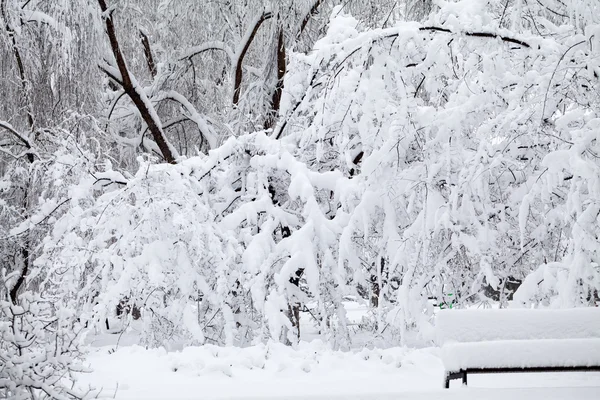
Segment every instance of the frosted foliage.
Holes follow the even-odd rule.
[[[45,254],[37,263],[55,271],[68,270],[69,280],[73,282],[71,295],[85,311],[83,318],[92,321],[102,319],[123,299],[143,310],[146,340],[153,345],[171,342],[237,344],[267,337],[294,339],[288,315],[288,304],[316,302],[314,313],[320,316],[324,332],[329,331],[332,340],[343,344],[347,339],[335,260],[339,223],[335,218],[331,221],[323,207],[329,193],[339,184],[341,174],[312,172],[281,148],[279,142],[262,135],[252,135],[241,139],[231,139],[207,158],[192,158],[175,166],[143,164],[136,176],[127,181],[126,186],[103,193],[94,183],[104,179],[116,181],[122,178],[107,165],[103,171],[73,189],[77,196],[71,198],[71,213],[54,225],[53,239],[46,243]],[[268,183],[280,176],[289,183],[285,188]],[[289,283],[299,270],[303,271],[300,286]]]
[[[45,270],[36,268],[34,262],[53,223],[63,215],[71,186],[76,185],[94,164],[95,157],[86,150],[88,143],[82,134],[77,140],[65,130],[56,129],[37,132],[36,139],[39,143],[29,149],[21,149],[21,153],[11,153],[15,161],[5,166],[0,183],[0,253],[2,266],[0,270],[0,397],[19,399],[77,399],[93,397],[98,393],[94,390],[81,392],[72,388],[76,373],[86,371],[81,362],[83,351],[81,344],[83,325],[79,322],[77,309],[70,306],[68,293],[63,290],[60,271],[56,274],[47,274]],[[24,142],[31,143],[31,139],[25,134],[19,133],[9,124],[0,121],[1,125],[22,137]],[[89,127],[82,118],[80,125]],[[32,154],[33,161],[27,161]]]
[[[72,312],[65,310],[55,310],[50,300],[32,296],[22,296],[20,307],[0,300],[0,359],[2,363],[0,370],[0,393],[4,398],[17,399],[78,399],[97,395],[90,389],[87,393],[75,390],[66,383],[75,379],[75,373],[87,371],[81,362],[82,354],[79,348],[78,337],[82,327],[74,322]]]
[[[379,298],[375,315],[381,329],[396,325],[400,335],[409,327],[420,326],[425,333],[427,322],[422,313],[429,295],[441,300],[449,292],[459,305],[481,300],[484,284],[500,291],[507,278],[527,279],[515,296],[519,305],[540,304],[556,306],[574,306],[594,303],[600,286],[598,256],[599,199],[598,122],[598,82],[596,32],[598,21],[586,13],[585,32],[546,20],[541,28],[547,33],[562,32],[559,39],[542,38],[517,22],[511,30],[501,27],[498,10],[478,2],[445,3],[422,24],[402,23],[390,29],[357,31],[357,21],[342,13],[335,13],[326,36],[315,44],[315,51],[309,55],[294,54],[288,79],[290,91],[284,102],[291,123],[286,140],[302,148],[300,158],[318,170],[339,170],[353,177],[353,184],[338,207],[349,214],[349,222],[340,239],[339,265],[347,270],[346,280],[370,288],[375,279]],[[544,16],[547,10],[533,7],[532,11]],[[576,72],[569,65],[585,66]],[[510,5],[506,15],[513,15]]]

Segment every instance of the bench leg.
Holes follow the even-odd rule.
[[[451,372],[446,372],[444,386],[447,390],[449,388],[451,379],[452,380],[462,378],[464,383],[465,381],[466,377],[466,372],[461,371],[457,372],[455,372],[449,371]]]
[[[465,386],[467,386],[467,371],[462,371],[462,384]]]

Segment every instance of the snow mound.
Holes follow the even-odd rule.
[[[128,358],[149,357],[162,359],[161,363],[166,371],[198,376],[220,374],[230,377],[243,371],[260,370],[267,370],[273,372],[303,372],[307,373],[313,370],[338,368],[348,363],[360,365],[362,369],[368,369],[376,363],[380,368],[383,364],[385,369],[394,370],[402,366],[402,361],[409,350],[401,348],[379,349],[362,349],[349,352],[333,351],[323,342],[316,340],[311,342],[303,342],[294,348],[275,342],[271,342],[244,348],[236,347],[221,347],[212,345],[194,346],[186,347],[180,351],[174,352],[168,352],[163,349],[146,349],[140,346],[131,346],[118,349],[115,353],[121,357]],[[97,357],[104,353],[108,353],[106,348],[99,348]],[[113,354],[107,354],[109,359]]]
[[[555,367],[600,366],[600,339],[554,339],[532,340],[514,340],[467,343],[453,343],[445,345],[442,349],[442,358],[444,366],[448,371],[458,371],[462,369],[474,369],[490,367],[499,368],[518,368]]]
[[[554,339],[571,339],[600,338],[600,308],[575,308],[573,309],[547,310],[532,309],[470,310],[442,310],[437,316],[436,324],[437,330],[437,340],[440,345],[449,342],[475,342],[501,340]]]

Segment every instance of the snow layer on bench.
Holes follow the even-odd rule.
[[[473,342],[499,340],[555,339],[588,338],[600,338],[600,308],[574,308],[557,310],[541,309],[459,310],[443,310],[438,313],[436,322],[437,338],[439,344],[450,342]]]
[[[513,340],[465,343],[450,343],[442,346],[442,361],[447,371],[457,371],[461,369],[502,368],[553,367],[581,367],[600,366],[600,339],[595,338],[591,339],[553,339],[531,340]]]

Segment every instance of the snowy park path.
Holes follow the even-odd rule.
[[[443,368],[438,356],[439,350],[434,348],[415,350],[397,348],[335,352],[318,342],[302,343],[296,350],[275,343],[247,348],[220,348],[212,346],[186,348],[181,351],[168,352],[162,349],[147,349],[137,346],[120,347],[116,352],[109,354],[110,347],[101,347],[93,351],[88,359],[94,372],[84,376],[84,383],[103,388],[103,394],[118,399],[191,399],[259,399],[314,400],[337,399],[364,400],[431,400],[435,399],[462,400],[548,400],[561,399],[600,400],[600,373],[563,373],[488,375],[472,376],[468,388],[458,387],[456,382],[449,390],[442,389]]]

